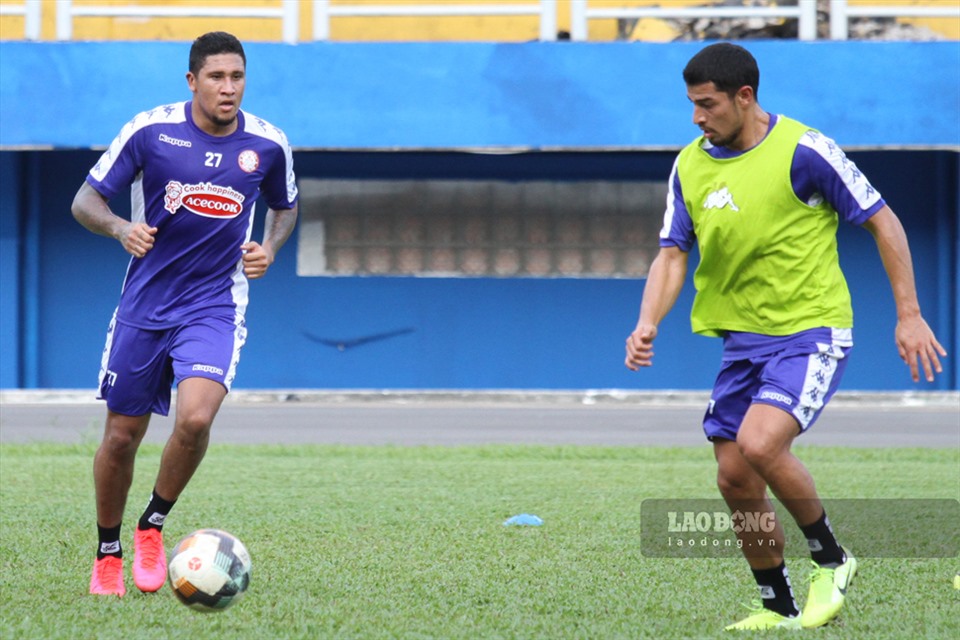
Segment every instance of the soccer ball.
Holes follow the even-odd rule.
[[[240,599],[249,586],[251,570],[251,558],[243,543],[234,536],[222,530],[210,529],[201,529],[182,538],[175,547],[170,558],[168,576],[170,585],[179,601],[191,608],[201,611],[217,611],[225,609]]]

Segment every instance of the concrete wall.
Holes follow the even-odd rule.
[[[295,267],[298,238],[294,236],[266,279],[253,283],[248,321],[250,332],[236,383],[239,388],[313,387],[346,388],[707,388],[716,369],[720,341],[690,335],[687,315],[692,298],[690,285],[662,328],[656,368],[634,375],[622,367],[623,340],[634,324],[643,280],[372,277],[297,277]],[[3,239],[0,387],[74,388],[94,386],[107,322],[116,303],[127,257],[114,241],[87,233],[69,215],[71,196],[98,154],[92,151],[0,152],[5,185],[9,176],[23,176],[25,198],[6,188],[0,198]],[[956,222],[957,154],[949,152],[857,152],[850,154],[901,214],[913,245],[923,310],[952,354],[956,349]],[[861,229],[841,228],[842,263],[854,294],[857,346],[846,377],[845,389],[956,389],[956,358],[947,359],[948,373],[934,385],[912,385],[892,343],[895,318],[889,287],[870,235]],[[300,174],[320,177],[445,176],[471,171],[480,176],[502,178],[513,173],[517,162],[477,168],[472,154],[296,152]],[[639,174],[669,169],[670,152],[636,152],[597,159],[592,153],[527,155],[522,169],[526,175],[589,175],[598,163],[613,175],[631,168]],[[317,338],[349,345],[342,350],[323,344]],[[123,198],[115,200],[119,213],[129,209]]]
[[[283,127],[293,144],[302,149],[468,149],[509,147],[527,149],[676,148],[695,137],[680,71],[702,43],[534,43],[518,44],[458,43],[339,44],[248,44],[247,110]],[[959,147],[960,136],[960,94],[954,89],[960,82],[960,42],[835,42],[756,41],[748,43],[761,68],[760,103],[768,110],[789,115],[828,133],[846,148]],[[189,97],[185,81],[188,47],[185,43],[80,42],[65,44],[2,42],[0,46],[0,146],[103,147],[136,112]]]
[[[248,47],[250,77],[245,108],[283,126],[296,147],[295,160],[300,177],[378,179],[443,178],[584,180],[666,179],[675,150],[695,135],[678,70],[699,45],[591,45],[534,43],[527,45],[261,45]],[[687,314],[693,292],[688,288],[662,329],[656,368],[634,375],[622,368],[623,341],[635,321],[643,280],[368,277],[297,277],[295,236],[265,280],[253,284],[249,335],[236,382],[238,388],[315,387],[342,388],[707,388],[715,375],[720,341],[690,335]],[[115,242],[87,233],[69,216],[70,199],[99,152],[137,110],[188,97],[183,79],[187,48],[179,43],[128,43],[52,45],[0,43],[0,332],[0,387],[94,388],[107,322],[118,296],[127,257]],[[958,44],[842,43],[751,42],[764,71],[760,94],[765,108],[803,119],[839,140],[901,216],[911,237],[923,311],[951,353],[946,374],[933,385],[913,385],[891,342],[895,319],[889,288],[869,233],[844,227],[840,232],[842,262],[854,294],[857,344],[844,389],[956,389],[958,251],[960,67],[955,64]],[[344,341],[380,337],[342,350],[317,342],[317,336]],[[120,197],[113,202],[120,214],[129,208]],[[501,146],[524,153],[490,154]]]

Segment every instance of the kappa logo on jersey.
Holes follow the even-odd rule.
[[[184,140],[172,137],[162,133],[158,137],[159,141],[175,146],[187,148],[192,148],[192,142],[188,140]]]
[[[233,218],[239,215],[243,209],[244,195],[229,187],[223,187],[206,182],[197,184],[183,184],[177,181],[172,180],[167,183],[163,207],[173,215],[182,207],[198,215],[215,218]]]
[[[721,209],[728,206],[734,211],[739,212],[739,209],[735,203],[732,195],[726,186],[710,193],[707,197],[703,205],[703,209]]]
[[[252,150],[245,150],[239,154],[238,159],[239,168],[247,173],[253,173],[259,166],[260,159],[258,154]]]

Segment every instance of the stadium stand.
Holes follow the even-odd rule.
[[[190,40],[195,33],[217,26],[249,41],[300,42],[315,40],[357,41],[478,41],[514,42],[563,39],[599,41],[629,40],[662,41],[724,37],[733,38],[751,37],[817,39],[960,39],[960,6],[953,0],[795,0],[791,1],[759,0],[465,0],[168,0],[161,2],[154,0],[0,0],[0,40]]]

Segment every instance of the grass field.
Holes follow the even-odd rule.
[[[723,626],[741,617],[757,590],[742,558],[646,558],[639,547],[640,503],[644,498],[717,498],[710,448],[484,446],[456,448],[212,446],[203,465],[168,519],[165,529],[168,551],[180,536],[200,527],[221,527],[241,537],[254,557],[253,581],[245,598],[226,612],[204,615],[181,606],[167,588],[147,596],[136,591],[129,575],[132,529],[152,487],[161,449],[155,445],[142,447],[122,535],[128,557],[127,596],[121,600],[86,595],[96,538],[91,470],[94,444],[0,446],[0,639],[51,638],[145,639],[156,638],[678,638],[725,637]],[[960,638],[960,592],[950,584],[960,565],[956,559],[865,558],[840,618],[824,629],[801,633],[822,638]],[[957,450],[809,448],[797,449],[814,474],[824,498],[957,498],[960,493],[960,454]],[[800,604],[806,597],[808,562],[800,555],[788,560]],[[542,527],[504,527],[504,519],[519,513],[535,513],[545,520]],[[881,526],[923,527],[923,523],[876,523]]]

